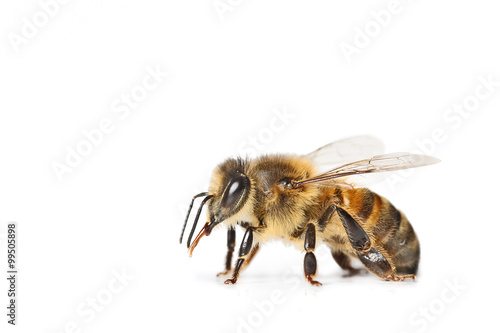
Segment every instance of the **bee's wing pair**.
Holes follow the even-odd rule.
[[[430,156],[404,152],[400,153],[383,154],[383,145],[381,141],[371,136],[358,136],[333,142],[322,147],[304,156],[312,161],[321,169],[329,168],[328,170],[311,178],[305,179],[295,183],[293,187],[298,187],[310,183],[329,181],[341,177],[360,175],[371,173],[400,170],[434,164],[441,160]]]

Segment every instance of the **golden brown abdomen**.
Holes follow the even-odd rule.
[[[353,217],[367,233],[374,247],[385,255],[387,260],[395,267],[398,274],[414,274],[417,272],[420,254],[419,242],[415,232],[405,215],[395,208],[388,200],[366,188],[348,189],[342,187],[338,187],[333,191],[334,197],[334,204],[341,207],[353,216]],[[344,233],[338,236],[338,240],[343,240],[348,242],[345,230]],[[339,249],[335,244],[331,244],[332,249]]]

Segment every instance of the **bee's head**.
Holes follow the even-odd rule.
[[[214,197],[208,202],[208,216],[209,220],[215,223],[223,222],[229,220],[233,221],[235,216],[242,211],[250,196],[251,182],[245,171],[244,161],[240,159],[228,159],[222,163],[214,170],[210,184],[209,191]]]
[[[237,159],[231,158],[218,165],[215,169],[213,173],[208,192],[201,193],[193,198],[193,202],[197,196],[206,196],[197,213],[194,224],[189,236],[187,244],[191,254],[202,235],[209,235],[214,227],[220,223],[225,222],[230,225],[235,224],[240,216],[247,216],[250,208],[251,186],[250,178],[246,175],[245,161],[239,158]],[[194,241],[192,245],[190,243],[192,236],[201,212],[202,207],[204,203],[208,203],[207,222]],[[189,216],[189,211],[184,225],[184,229]],[[193,203],[192,201],[190,211]]]

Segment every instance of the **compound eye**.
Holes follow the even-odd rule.
[[[223,208],[228,208],[237,203],[242,196],[246,187],[248,180],[245,175],[240,175],[233,178],[229,183],[226,192],[225,192],[221,203]]]

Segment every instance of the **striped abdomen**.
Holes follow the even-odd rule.
[[[334,203],[347,211],[355,219],[368,235],[374,247],[382,253],[396,269],[397,273],[415,274],[418,268],[420,251],[418,239],[411,225],[404,214],[399,211],[385,198],[365,188],[351,189],[346,189],[342,187],[336,187],[334,190]],[[348,240],[345,233],[340,239]]]

